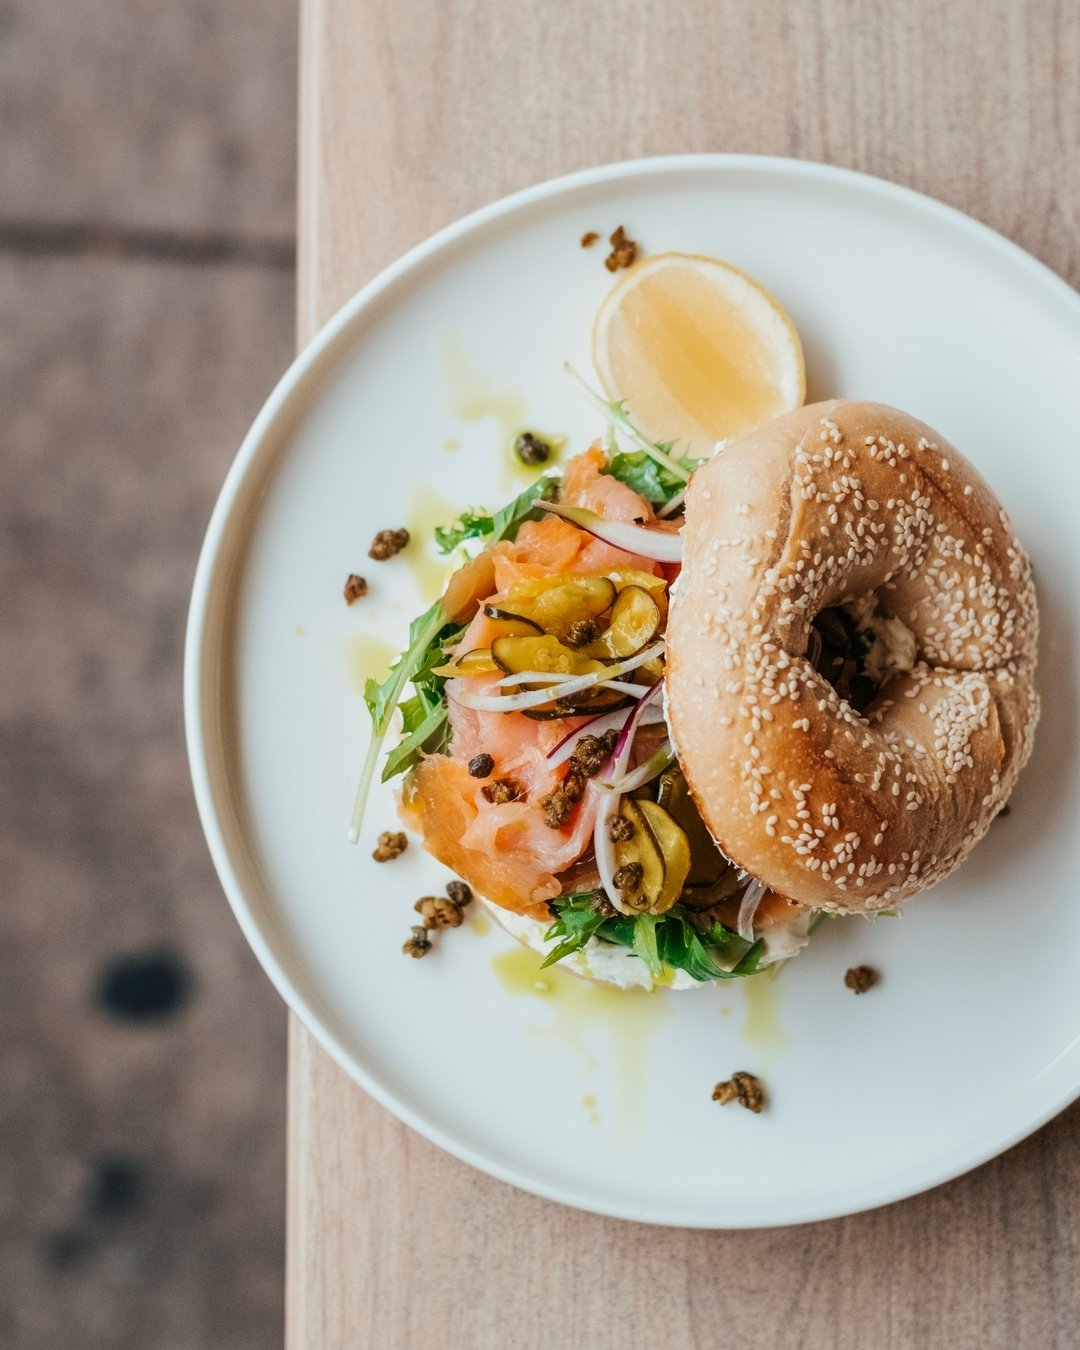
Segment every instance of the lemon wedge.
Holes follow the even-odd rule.
[[[650,439],[688,443],[691,454],[709,454],[717,441],[739,436],[804,403],[805,369],[801,344],[795,327],[777,300],[752,277],[725,262],[704,256],[666,253],[637,262],[614,287],[597,312],[593,333],[593,361],[609,400],[624,400],[634,421]]]

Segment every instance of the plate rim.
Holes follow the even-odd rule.
[[[867,173],[809,160],[756,154],[696,153],[645,157],[596,165],[543,181],[494,200],[448,224],[414,246],[370,279],[337,309],[287,367],[258,412],[231,463],[215,503],[198,558],[187,619],[183,667],[184,724],[189,768],[199,819],[220,884],[248,944],[280,996],[320,1046],[353,1081],[403,1123],[456,1158],[518,1189],[589,1213],[661,1226],[718,1231],[780,1227],[814,1223],[861,1213],[920,1194],[968,1173],[1022,1142],[1080,1097],[1080,1080],[1031,1119],[986,1143],[981,1139],[940,1169],[926,1169],[901,1184],[883,1182],[856,1201],[847,1198],[832,1206],[800,1201],[759,1218],[739,1215],[713,1218],[675,1208],[666,1209],[574,1195],[568,1188],[501,1162],[450,1129],[428,1120],[356,1060],[299,987],[247,899],[219,818],[210,764],[211,749],[207,719],[210,604],[238,502],[262,450],[282,421],[297,413],[296,404],[326,362],[336,362],[335,349],[361,315],[388,290],[439,253],[495,221],[508,218],[546,200],[615,181],[688,172],[724,174],[733,171],[847,187],[916,210],[998,251],[1005,262],[1022,270],[1080,324],[1080,292],[1018,244],[969,214],[916,190]]]

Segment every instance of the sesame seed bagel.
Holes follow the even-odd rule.
[[[667,713],[679,760],[705,822],[726,855],[780,894],[816,908],[868,912],[896,904],[944,877],[967,855],[1005,802],[1030,752],[1039,703],[1033,686],[1038,620],[1030,564],[993,492],[965,459],[930,428],[892,407],[863,402],[835,401],[802,408],[725,448],[693,474],[686,501],[683,565],[668,624]],[[915,637],[915,665],[887,682],[862,715],[842,699],[806,657],[812,621],[823,609],[873,595],[878,615],[900,620]]]

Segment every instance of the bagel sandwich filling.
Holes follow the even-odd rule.
[[[1028,562],[993,494],[958,453],[912,418],[878,405],[836,402],[798,410],[698,461],[643,436],[619,405],[604,405],[614,426],[609,435],[537,481],[501,511],[469,510],[436,532],[437,546],[458,564],[439,600],[411,625],[410,644],[381,685],[369,680],[365,694],[374,730],[358,797],[354,834],[387,736],[398,715],[402,733],[383,761],[382,780],[401,777],[400,814],[428,851],[465,881],[516,937],[579,973],[628,987],[685,986],[755,974],[801,950],[826,913],[885,913],[952,870],[1000,810],[1029,751],[1038,707],[1032,684],[1037,618]]]

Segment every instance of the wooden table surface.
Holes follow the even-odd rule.
[[[302,342],[365,280],[418,240],[476,206],[538,180],[603,161],[678,151],[744,151],[816,159],[870,172],[934,195],[1003,231],[1075,284],[1080,280],[1080,7],[1072,0],[907,0],[680,0],[304,0],[302,7],[299,334]],[[345,1078],[294,1020],[291,1031],[287,1340],[290,1350],[445,1350],[706,1347],[1076,1347],[1080,1342],[1080,1111],[1077,1106],[1002,1158],[935,1192],[868,1214],[806,1227],[730,1234],[664,1230],[585,1215],[518,1192],[445,1155],[404,1127]]]

